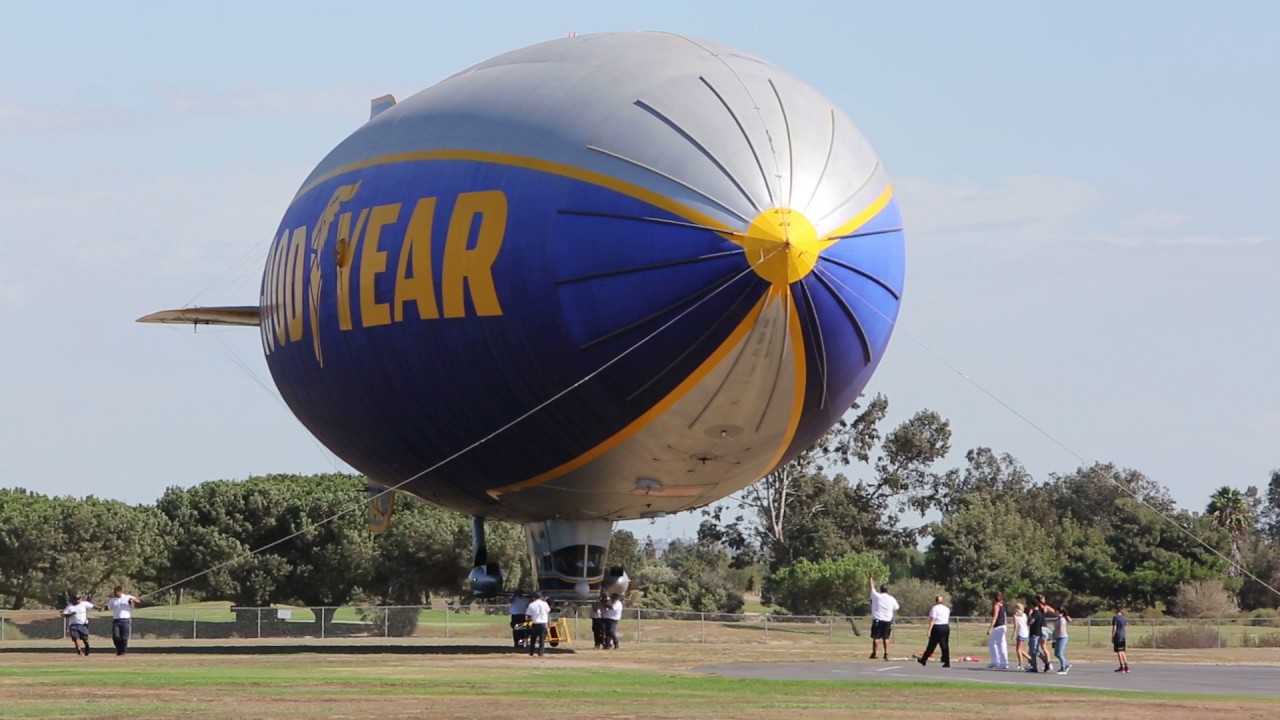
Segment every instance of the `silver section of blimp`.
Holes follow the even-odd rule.
[[[881,195],[889,182],[868,142],[842,112],[810,86],[764,61],[716,43],[657,32],[599,34],[560,39],[507,53],[458,73],[382,112],[331,152],[302,187],[337,170],[397,154],[437,150],[468,150],[535,158],[600,173],[662,195],[734,230],[744,230],[751,220],[768,208],[784,207],[803,212],[822,237],[843,224]]]

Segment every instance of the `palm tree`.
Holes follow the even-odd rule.
[[[1228,576],[1238,576],[1243,566],[1243,547],[1254,524],[1254,514],[1252,508],[1241,491],[1224,486],[1214,492],[1210,499],[1207,510],[1215,527],[1225,530],[1231,539],[1231,557],[1232,565],[1228,570]]]

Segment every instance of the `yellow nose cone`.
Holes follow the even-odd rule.
[[[800,212],[786,208],[773,208],[763,212],[752,221],[742,242],[748,262],[759,276],[776,285],[788,285],[803,278],[812,271],[822,250],[831,243],[819,238],[814,227]]]

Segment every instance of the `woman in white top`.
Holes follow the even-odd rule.
[[[1019,667],[1025,667],[1031,663],[1031,658],[1028,652],[1029,632],[1028,620],[1023,603],[1015,603],[1015,610],[1014,614],[1017,658]]]

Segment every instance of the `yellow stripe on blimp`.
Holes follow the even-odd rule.
[[[798,308],[790,289],[774,286],[780,293],[784,293],[787,304],[788,326],[788,334],[792,347],[794,362],[794,383],[791,413],[785,434],[777,450],[761,474],[762,477],[776,469],[793,441],[800,422],[803,411],[807,379],[807,370],[802,323],[799,315]]]
[[[558,467],[528,479],[509,485],[489,490],[488,494],[495,499],[507,493],[543,484],[580,468],[606,454],[634,436],[670,409],[696,387],[744,340],[756,323],[772,293],[765,293],[723,343],[697,368],[670,393],[650,409],[614,435],[580,456]]]

